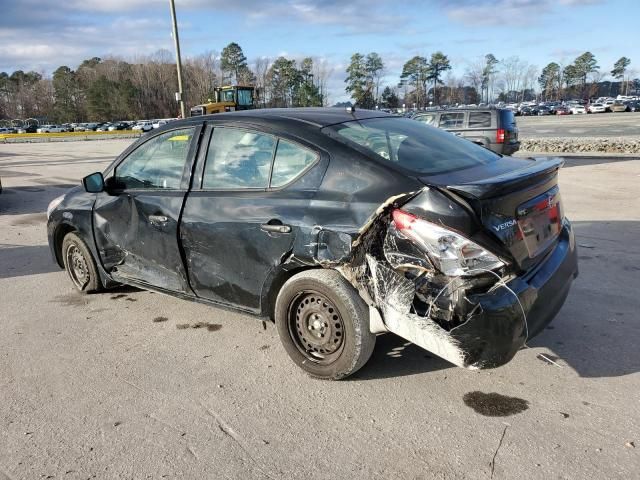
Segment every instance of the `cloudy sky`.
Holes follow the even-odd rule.
[[[587,49],[594,53],[603,71],[609,71],[614,61],[623,55],[632,58],[631,67],[640,71],[640,55],[636,58],[639,37],[640,0],[321,0],[176,0],[183,55],[189,56],[211,50],[219,51],[231,41],[239,42],[250,61],[263,56],[274,58],[281,54],[292,57],[313,56],[326,59],[334,68],[330,83],[332,101],[344,100],[343,84],[344,70],[352,53],[377,51],[387,65],[387,83],[394,85],[405,61],[417,54],[427,56],[440,49],[450,57],[456,75],[462,75],[467,64],[490,52],[499,59],[517,55],[540,68],[551,61],[568,62]],[[114,56],[129,58],[163,49],[172,49],[170,15],[167,0],[1,0],[0,29],[0,71],[33,70],[50,73],[62,64],[75,68],[84,58]]]

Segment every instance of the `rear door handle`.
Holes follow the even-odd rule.
[[[264,231],[266,232],[275,233],[281,233],[285,234],[291,232],[291,226],[282,224],[274,224],[269,223],[265,224],[262,224],[260,228]]]
[[[163,215],[149,215],[148,220],[149,218],[149,222],[153,225],[163,225],[167,223],[168,221],[168,217]]]

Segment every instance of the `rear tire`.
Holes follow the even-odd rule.
[[[64,238],[62,245],[62,257],[65,268],[75,288],[82,293],[88,293],[97,292],[103,289],[103,287],[98,273],[96,263],[89,249],[83,240],[76,233],[68,233]]]
[[[338,380],[346,377],[356,372],[368,361],[375,347],[376,336],[369,331],[369,309],[355,290],[336,270],[305,270],[285,282],[278,295],[275,307],[275,321],[282,344],[293,362],[315,378]]]

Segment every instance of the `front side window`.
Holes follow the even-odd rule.
[[[225,127],[214,129],[207,154],[202,187],[206,189],[228,189],[267,188],[269,184],[269,177],[276,140],[271,135],[239,129]]]
[[[134,151],[122,162],[116,167],[114,176],[118,188],[127,189],[179,189],[181,182],[190,144],[195,128],[191,127],[183,129],[166,132],[149,140]]]
[[[464,112],[457,112],[455,113],[443,113],[440,118],[439,127],[444,129],[451,128],[462,128],[464,120]]]
[[[407,118],[384,117],[345,122],[323,128],[323,132],[330,134],[337,134],[337,139],[347,144],[354,144],[367,153],[371,153],[393,164],[419,174],[434,175],[490,163],[500,158],[497,154],[447,132]]]
[[[294,143],[280,139],[278,143],[270,186],[275,188],[283,186],[295,179],[299,175],[308,167],[318,159],[317,155],[311,151]]]

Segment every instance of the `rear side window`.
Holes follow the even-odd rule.
[[[464,121],[464,112],[456,112],[454,113],[443,113],[440,118],[439,127],[444,129],[451,128],[462,128]]]
[[[317,155],[310,150],[288,141],[280,139],[278,143],[273,169],[271,181],[271,187],[277,188],[285,185],[293,180],[317,160]]]
[[[469,120],[468,124],[469,128],[476,128],[491,127],[491,112],[469,112]]]
[[[267,188],[269,184],[269,177],[273,155],[277,140],[271,135],[239,129],[226,127],[214,129],[207,154],[202,187],[206,189],[228,189]]]
[[[429,126],[411,119],[391,117],[383,117],[347,122],[326,127],[322,131],[358,150],[418,174],[434,175],[491,163],[500,158],[497,154],[443,130]]]

